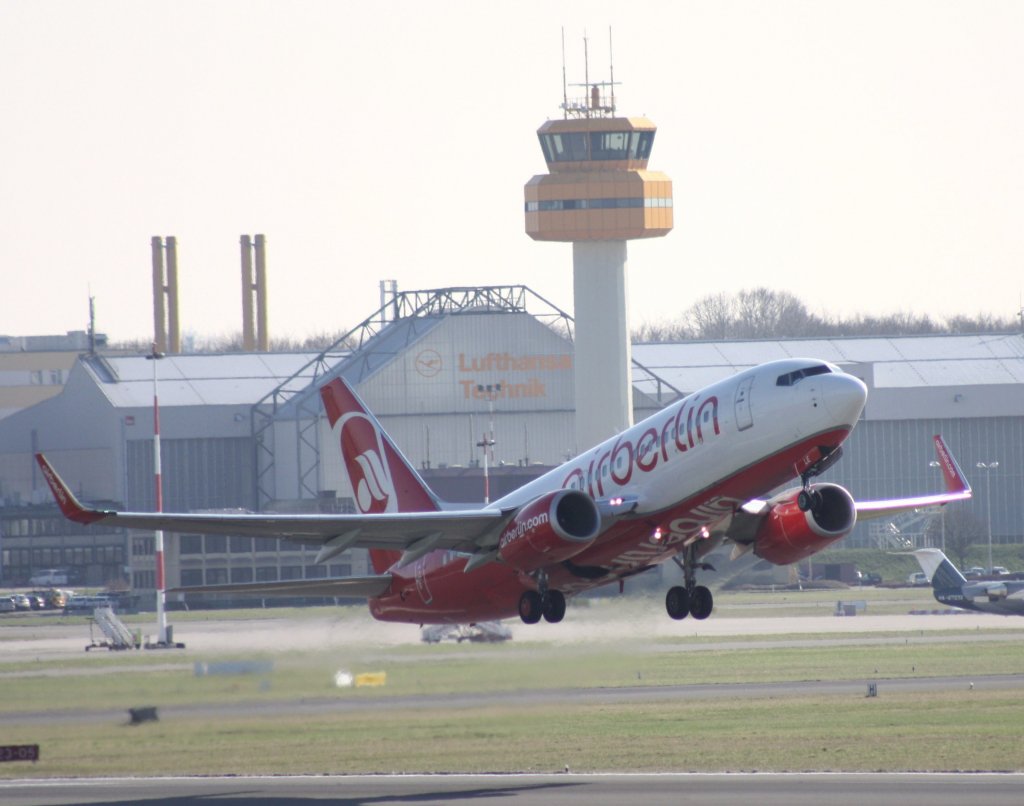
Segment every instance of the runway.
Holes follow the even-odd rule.
[[[578,775],[570,773],[558,775],[448,775],[259,777],[53,780],[49,781],[0,781],[0,801],[7,806],[62,806],[66,804],[105,804],[158,802],[162,806],[211,806],[231,802],[270,806],[319,802],[359,806],[386,804],[493,806],[500,804],[541,803],[552,806],[617,806],[630,801],[646,804],[715,804],[756,803],[766,806],[831,806],[898,803],[902,806],[1000,806],[1019,801],[1024,774],[640,774]]]

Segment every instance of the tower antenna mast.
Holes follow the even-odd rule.
[[[609,25],[609,63],[611,114],[614,118],[616,105],[615,102],[613,57],[612,46],[612,29]]]
[[[564,118],[568,119],[568,107],[567,84],[566,72],[565,49],[564,26],[561,31],[562,35],[562,62],[563,84],[563,106],[562,104]]]
[[[585,78],[584,85],[586,88],[585,92],[589,93],[590,84],[589,79],[589,63],[588,40],[585,30],[584,32],[583,40],[584,48],[584,66]],[[591,117],[591,104],[586,102],[586,116],[587,118]]]

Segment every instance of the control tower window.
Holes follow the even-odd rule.
[[[632,132],[630,144],[630,159],[645,160],[649,159],[652,147],[655,132]]]
[[[606,132],[547,134],[539,136],[545,159],[548,163],[567,162],[635,160],[646,160],[650,157],[655,131],[626,131],[624,132]]]
[[[586,134],[582,133],[549,134],[540,136],[541,144],[547,162],[575,162],[588,160]]]
[[[623,160],[628,159],[629,132],[595,132],[590,134],[591,156],[592,160]]]

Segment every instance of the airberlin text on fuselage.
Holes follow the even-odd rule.
[[[685,399],[659,426],[651,425],[642,430],[634,429],[619,436],[608,449],[601,445],[587,467],[580,465],[571,470],[564,480],[562,487],[585,491],[595,498],[606,496],[606,476],[611,485],[622,487],[630,483],[634,470],[644,473],[653,471],[660,462],[668,462],[670,450],[681,453],[696,449],[706,439],[720,434],[717,395],[704,398]]]
[[[499,548],[503,549],[511,543],[521,538],[526,534],[541,526],[549,524],[549,516],[547,512],[543,512],[525,521],[515,523],[502,534],[499,541]]]

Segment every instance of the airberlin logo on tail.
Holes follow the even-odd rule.
[[[353,490],[358,510],[365,514],[397,511],[397,503],[394,485],[384,458],[385,454],[382,438],[374,423],[363,413],[351,413],[341,417],[337,425],[342,454]]]

